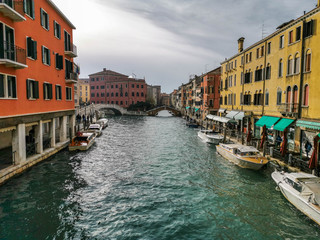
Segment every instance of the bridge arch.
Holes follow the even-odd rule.
[[[117,115],[123,115],[127,113],[127,110],[124,108],[118,105],[114,104],[98,104],[94,105],[95,109],[99,111],[110,110],[114,112],[116,116]]]
[[[181,112],[178,110],[172,107],[166,106],[160,106],[162,107],[155,108],[148,111],[147,112],[148,115],[151,116],[155,116],[161,111],[165,110],[169,111],[172,115],[177,116],[181,116]]]

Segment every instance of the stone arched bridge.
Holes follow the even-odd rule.
[[[175,108],[167,106],[163,106],[153,109],[150,110],[146,112],[147,114],[147,115],[151,116],[155,116],[161,111],[166,110],[168,111],[175,116],[181,116],[181,112],[180,111],[175,109]]]

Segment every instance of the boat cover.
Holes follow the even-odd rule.
[[[302,179],[303,184],[308,188],[304,188],[302,194],[305,192],[312,192],[312,195],[313,199],[312,199],[314,204],[320,205],[320,178],[311,178],[313,179],[303,180]]]

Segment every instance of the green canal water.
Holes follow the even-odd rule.
[[[216,154],[215,147],[202,142],[197,136],[197,132],[186,127],[183,119],[170,117],[115,117],[110,120],[109,126],[88,152],[76,153],[62,152],[9,182],[0,188],[0,239],[157,239],[320,239],[320,227],[298,211],[275,189],[275,185],[270,176],[271,170],[256,172],[239,168]]]

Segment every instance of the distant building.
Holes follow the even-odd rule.
[[[156,106],[160,105],[160,98],[161,90],[161,86],[157,85],[156,86],[148,85],[147,86],[147,97],[146,101]]]
[[[170,103],[170,95],[165,93],[161,93],[160,98],[161,96],[161,101],[160,99],[161,104],[159,105],[164,105],[168,106],[172,105]]]
[[[89,78],[85,78],[87,79],[79,79],[78,86],[79,104],[81,105],[85,103],[89,103],[90,101],[90,83]]]
[[[137,79],[130,76],[124,75],[104,68],[102,72],[100,72],[89,75],[90,79],[90,102],[96,104],[114,104],[119,105],[125,108],[129,107],[131,104],[135,104],[138,102],[146,102],[147,87],[146,83],[144,79]]]

